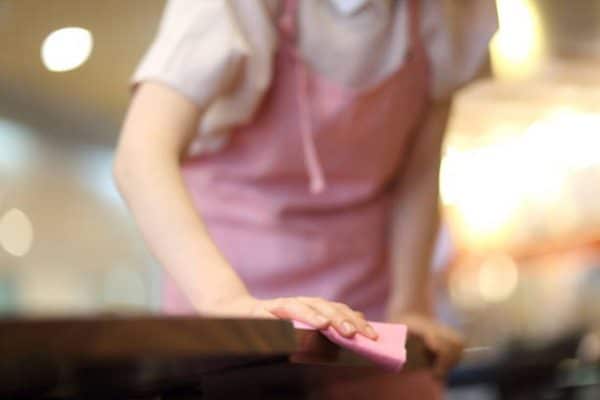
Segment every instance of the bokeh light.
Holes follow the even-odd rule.
[[[518,283],[518,268],[514,261],[507,255],[496,255],[485,260],[481,265],[478,272],[478,286],[480,294],[483,300],[494,303],[506,300],[514,293]]]
[[[476,271],[471,264],[468,263],[452,270],[449,277],[448,288],[450,297],[453,303],[464,309],[476,309],[481,307],[484,305],[481,299],[480,293],[478,289],[476,277]]]
[[[503,78],[510,78],[528,76],[535,70],[544,52],[543,34],[539,17],[531,0],[496,0],[499,20],[499,29],[490,44],[493,68],[496,75]]]
[[[0,118],[0,173],[17,174],[23,173],[26,169],[30,168],[35,160],[35,144],[31,132],[27,127],[16,122]]]
[[[583,211],[581,202],[590,196],[594,188],[589,188],[578,203],[573,197],[577,191],[580,177],[600,167],[600,114],[567,107],[558,107],[546,111],[541,117],[522,129],[516,129],[488,142],[462,147],[450,144],[445,151],[440,172],[440,196],[452,219],[454,233],[458,234],[463,245],[482,250],[498,249],[499,245],[522,245],[519,240],[529,240],[514,233],[536,230],[540,234],[559,238],[581,228]]]
[[[17,209],[11,209],[0,218],[0,246],[11,255],[20,257],[26,255],[31,249],[33,242],[33,227],[31,222],[27,215],[22,211]]]
[[[91,54],[93,46],[93,39],[92,35],[88,30],[77,27],[67,27],[55,31],[49,34],[44,41],[42,45],[41,52],[42,61],[47,69],[54,72],[62,72],[75,69],[82,65],[88,59]]]
[[[27,266],[22,269],[18,281],[17,306],[20,314],[34,317],[38,316],[71,315],[87,313],[94,309],[94,305],[93,274],[79,272],[75,269],[61,265],[61,260],[54,259],[43,263],[43,268],[39,265],[35,267]]]
[[[110,149],[96,148],[92,146],[81,146],[74,161],[82,185],[108,204],[108,205],[113,206],[121,211],[125,211],[124,203],[115,185],[112,173],[112,166],[114,154]]]

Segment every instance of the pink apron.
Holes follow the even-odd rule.
[[[390,273],[387,256],[392,186],[400,171],[411,140],[428,106],[429,77],[427,56],[419,34],[418,0],[411,0],[411,48],[406,60],[396,73],[367,91],[359,92],[343,87],[311,70],[298,56],[294,43],[293,10],[297,0],[291,0],[283,15],[279,47],[273,83],[254,122],[232,132],[230,144],[220,152],[187,160],[183,168],[184,179],[214,241],[254,295],[259,298],[290,296],[317,296],[345,303],[362,312],[371,320],[382,320],[389,291]],[[345,383],[328,389],[330,398],[406,398],[432,399],[440,396],[440,385],[426,371],[406,375],[400,380],[392,375],[371,378],[368,382]],[[171,279],[166,276],[164,288],[164,310],[169,313],[193,313],[192,307]]]
[[[398,71],[376,86],[359,93],[328,80],[302,63],[295,50],[292,34],[282,31],[273,82],[254,122],[232,132],[230,144],[220,152],[187,160],[183,167],[183,175],[190,193],[216,244],[256,297],[267,298],[286,296],[317,296],[345,303],[363,312],[372,320],[382,320],[389,289],[390,273],[386,259],[391,199],[391,186],[399,172],[410,141],[427,107],[429,86],[427,57],[419,35],[416,1],[411,1],[411,47],[404,64]],[[166,276],[164,288],[164,311],[171,313],[192,313],[193,309],[171,279]],[[281,19],[289,18],[290,6]]]

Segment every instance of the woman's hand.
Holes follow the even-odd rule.
[[[460,360],[464,346],[463,339],[459,333],[448,327],[441,324],[433,318],[424,314],[414,313],[408,313],[391,319],[394,321],[407,325],[409,332],[422,338],[427,346],[435,355],[435,362],[433,368],[434,375],[439,378],[444,378],[452,367]]]
[[[262,300],[249,296],[243,296],[226,302],[227,304],[214,307],[214,313],[220,315],[232,315],[261,318],[276,318],[300,321],[319,329],[324,329],[331,326],[343,336],[349,338],[358,333],[368,338],[375,340],[378,336],[373,327],[369,325],[362,313],[354,310],[342,303],[333,302],[315,297],[290,297]]]

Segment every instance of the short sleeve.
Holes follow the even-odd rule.
[[[271,78],[271,54],[275,46],[275,41],[269,9],[263,1],[231,0],[168,0],[163,15],[157,35],[138,66],[132,78],[133,85],[146,81],[156,81],[171,87],[192,101],[205,111],[198,127],[199,133],[204,136],[223,131],[250,118],[254,112]]]
[[[168,85],[196,103],[200,107],[204,107],[215,97],[227,89],[228,85],[239,71],[244,55],[247,51],[243,38],[235,24],[225,0],[168,0],[157,35],[135,72],[132,79],[134,84],[144,81],[157,81]]]
[[[422,26],[424,38],[431,64],[431,92],[434,100],[442,100],[448,98],[458,89],[473,80],[488,56],[488,44],[498,27],[497,13],[494,0],[425,0]]]

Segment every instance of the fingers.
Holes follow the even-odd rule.
[[[426,335],[425,339],[426,343],[436,354],[436,360],[433,369],[434,376],[441,379],[445,377],[450,369],[460,360],[464,345],[460,336],[451,330],[441,326],[436,326],[435,330],[432,334]]]
[[[343,303],[321,302],[318,306],[323,307],[325,315],[330,318],[335,329],[341,334],[346,337],[352,337],[354,334],[359,333],[371,339],[377,339],[377,334],[370,324],[369,325],[362,313],[353,310]]]
[[[452,367],[460,360],[460,356],[462,352],[462,347],[452,343],[447,342],[440,345],[437,358],[433,368],[434,377],[435,376],[438,378],[444,378]]]
[[[297,297],[295,298],[284,298],[274,300],[272,305],[269,311],[273,314],[280,318],[293,319],[309,324],[319,329],[323,329],[330,325],[343,336],[348,338],[353,337],[357,332],[368,338],[375,340],[378,336],[373,327],[368,324],[363,314],[352,309],[344,304],[327,301],[323,299],[311,297]]]
[[[277,317],[284,319],[291,319],[303,322],[319,329],[324,329],[329,325],[330,320],[316,309],[300,301],[296,298],[283,298],[274,300],[272,305],[267,310]]]
[[[427,317],[417,316],[413,316],[404,317],[404,322],[408,325],[409,329],[412,333],[422,337],[426,345],[435,355],[435,360],[432,371],[435,377],[442,379],[446,376],[448,372],[460,359],[464,345],[462,337],[452,329],[446,327]]]

